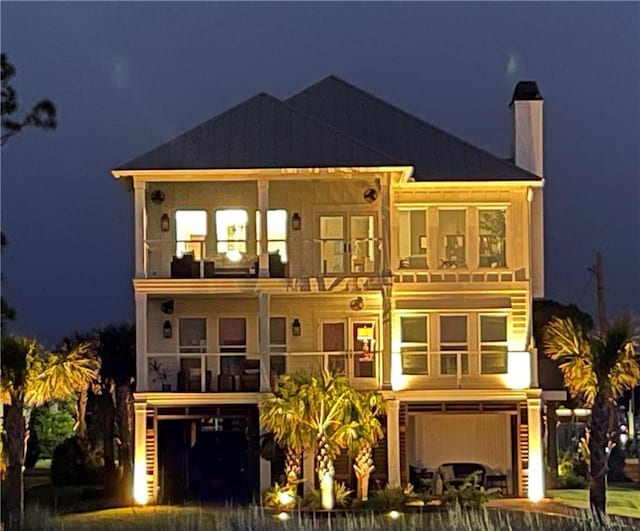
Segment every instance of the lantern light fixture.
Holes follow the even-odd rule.
[[[172,326],[170,321],[166,320],[164,323],[163,328],[163,338],[168,339],[172,337]]]
[[[294,212],[292,216],[291,222],[292,226],[292,230],[300,230],[301,228],[301,217],[299,213],[298,212]]]
[[[301,334],[301,324],[298,318],[294,318],[292,322],[292,335],[297,337],[302,335]]]
[[[161,218],[161,231],[164,232],[168,232],[170,228],[170,219],[168,214],[164,213]]]

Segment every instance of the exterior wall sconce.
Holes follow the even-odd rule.
[[[295,318],[292,322],[292,335],[297,337],[302,335],[301,334],[301,324],[299,320],[300,319]]]
[[[292,230],[300,230],[301,228],[301,217],[299,213],[298,212],[294,212],[292,216],[292,221],[291,219],[292,226]]]
[[[168,339],[172,337],[172,326],[170,321],[166,320],[164,323],[163,328],[163,338]]]
[[[166,213],[162,215],[161,220],[161,231],[164,232],[168,232],[170,228],[170,220],[169,216]]]
[[[161,204],[165,199],[165,193],[160,190],[156,190],[151,193],[151,199],[154,204]]]

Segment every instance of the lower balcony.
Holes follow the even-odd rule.
[[[380,387],[380,357],[378,352],[305,352],[293,353],[275,352],[270,355],[269,375],[266,375],[266,368],[262,367],[257,353],[226,352],[196,352],[176,354],[160,353],[147,353],[147,391],[184,392],[257,392],[261,390],[261,379],[271,388],[275,386],[280,375],[301,370],[327,369],[345,374],[349,377],[356,388],[373,389]]]

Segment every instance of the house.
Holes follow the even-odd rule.
[[[323,367],[344,371],[358,388],[382,390],[387,399],[386,436],[375,452],[379,480],[406,484],[412,469],[432,469],[445,462],[477,462],[507,482],[510,493],[538,499],[543,495],[543,452],[542,413],[546,397],[537,382],[537,354],[532,337],[532,300],[544,292],[542,99],[535,82],[518,82],[511,103],[514,120],[514,163],[498,158],[332,75],[283,101],[262,92],[111,172],[133,190],[135,214],[135,297],[137,336],[134,493],[139,502],[174,501],[189,491],[196,496],[249,498],[266,489],[277,470],[260,457],[258,406],[280,374],[302,368]],[[336,463],[337,476],[349,477],[350,467],[346,456]],[[305,459],[304,476],[313,479],[313,459]]]

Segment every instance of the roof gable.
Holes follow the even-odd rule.
[[[408,161],[415,169],[413,176],[418,181],[519,180],[540,180],[540,177],[468,143],[334,76],[330,76],[284,101],[290,106],[324,121],[375,148],[382,149],[397,159]]]
[[[389,155],[345,134],[334,127],[302,113],[267,94],[261,93],[253,97],[144,154],[120,166],[117,170],[159,170],[269,168],[397,165],[401,163]]]

